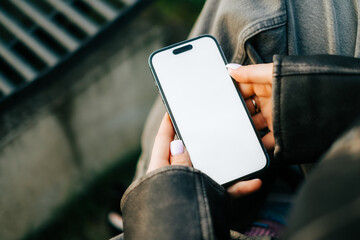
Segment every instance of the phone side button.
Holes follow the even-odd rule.
[[[164,100],[162,96],[161,95],[161,99],[166,108],[167,108],[167,107]]]
[[[157,85],[155,81],[154,84],[158,92],[159,91],[160,92],[158,85]]]
[[[170,113],[167,105],[164,100],[162,96],[161,95],[161,99],[164,105],[167,112]]]

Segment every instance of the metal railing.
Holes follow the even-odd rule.
[[[63,61],[68,56],[80,48],[109,24],[124,13],[129,8],[136,4],[140,0],[41,0],[14,0],[10,1],[0,1],[0,101],[12,94],[27,84],[35,80],[42,74]]]

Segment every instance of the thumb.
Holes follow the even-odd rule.
[[[170,150],[171,154],[170,159],[170,164],[173,165],[192,166],[189,154],[188,153],[184,147],[183,142],[180,140],[175,140],[170,143]]]

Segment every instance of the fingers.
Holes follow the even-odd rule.
[[[244,66],[237,65],[237,66],[233,64],[229,64],[228,63],[227,68],[230,74],[234,80],[240,83],[257,84],[271,84],[272,82],[273,64],[271,63],[267,63],[269,64],[260,64]]]
[[[166,113],[160,125],[154,144],[150,162],[149,167],[147,172],[149,172],[161,167],[169,165],[170,153],[169,149],[170,143],[174,139],[175,133],[168,114]]]
[[[256,95],[259,97],[263,97],[267,98],[271,97],[272,93],[272,85],[268,84],[252,84],[242,83],[238,83],[238,87],[244,99],[246,99]]]
[[[227,188],[227,192],[229,193],[231,197],[236,198],[238,198],[247,195],[256,191],[259,190],[262,184],[262,181],[259,179],[255,179],[251,180],[243,181],[238,182],[231,186]]]
[[[262,112],[258,113],[252,116],[252,119],[255,126],[257,130],[261,130],[268,127],[266,120],[263,116]]]
[[[171,153],[170,160],[171,165],[177,165],[188,166],[192,166],[190,159],[190,157],[188,153],[184,147],[183,142],[180,140],[173,140],[170,145],[170,149]]]
[[[254,85],[255,84],[248,84],[238,83],[238,87],[241,93],[241,94],[245,100],[246,99],[249,98],[256,94],[255,92]]]
[[[257,96],[255,95],[247,99],[245,99],[245,103],[247,108],[248,109],[251,116],[256,114],[260,112],[260,107],[261,99]]]
[[[266,134],[262,139],[263,144],[266,149],[266,150],[271,151],[274,149],[275,141],[274,137],[273,132],[270,132]]]
[[[254,115],[256,110],[254,104],[255,103],[253,103],[251,98],[247,99],[245,101],[246,106],[249,111],[250,115]]]

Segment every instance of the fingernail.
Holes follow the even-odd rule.
[[[123,218],[119,214],[112,212],[111,211],[108,215],[108,219],[112,225],[113,225],[118,229],[122,231],[123,231]]]
[[[170,149],[171,155],[175,156],[176,155],[180,154],[184,152],[184,146],[182,140],[175,140],[170,143]]]
[[[229,69],[235,70],[242,66],[242,65],[234,63],[230,63],[226,65],[226,68],[231,68]]]

